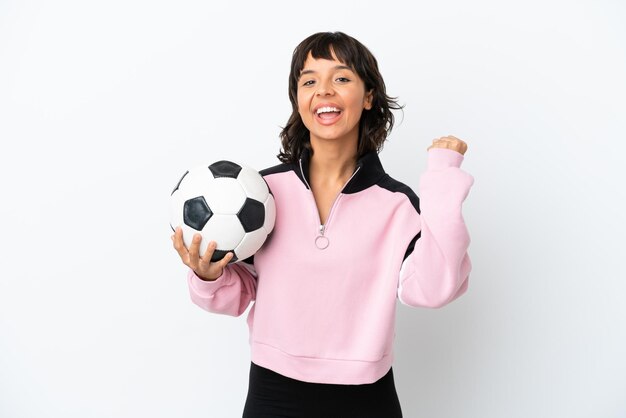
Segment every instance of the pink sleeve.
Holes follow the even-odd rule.
[[[413,252],[404,260],[400,273],[398,297],[401,302],[409,306],[439,308],[451,302],[467,291],[469,274],[471,270],[471,263],[467,252],[470,242],[469,234],[462,215],[462,204],[474,182],[474,178],[459,168],[464,158],[462,154],[452,150],[432,147],[428,154],[428,164],[426,172],[421,176],[419,186],[420,210],[419,219],[421,236],[417,239]]]
[[[240,316],[247,308],[251,301],[255,300],[256,292],[256,273],[253,266],[246,263],[241,262],[227,265],[222,274],[219,278],[213,281],[205,281],[201,279],[190,269],[188,273],[188,283],[191,299],[194,303],[206,311],[233,316]]]

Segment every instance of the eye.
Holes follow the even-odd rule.
[[[311,84],[308,84],[313,82],[313,80],[309,80],[305,82],[301,85],[305,86],[309,85]]]
[[[347,78],[343,77],[340,77],[336,80],[345,80],[345,82],[349,82],[350,80]]]

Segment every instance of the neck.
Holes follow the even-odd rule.
[[[356,167],[357,157],[357,149],[356,142],[349,145],[338,143],[316,143],[312,142],[313,154],[310,161],[309,174],[312,181],[326,183],[345,183],[352,175]]]

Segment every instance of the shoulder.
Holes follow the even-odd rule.
[[[394,193],[401,193],[405,195],[408,199],[419,215],[420,212],[419,203],[419,198],[415,192],[411,188],[405,184],[393,178],[389,175],[385,174],[376,184],[380,187]]]
[[[261,170],[259,172],[263,177],[274,174],[281,173],[293,170],[294,169],[293,164],[285,163],[281,163]]]

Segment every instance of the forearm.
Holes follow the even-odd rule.
[[[213,280],[204,280],[199,277],[190,269],[188,273],[188,284],[191,298],[194,303],[206,311],[233,316],[240,316],[246,309],[256,296],[256,278],[253,273],[253,269],[249,269],[237,263],[225,267],[221,276]]]

